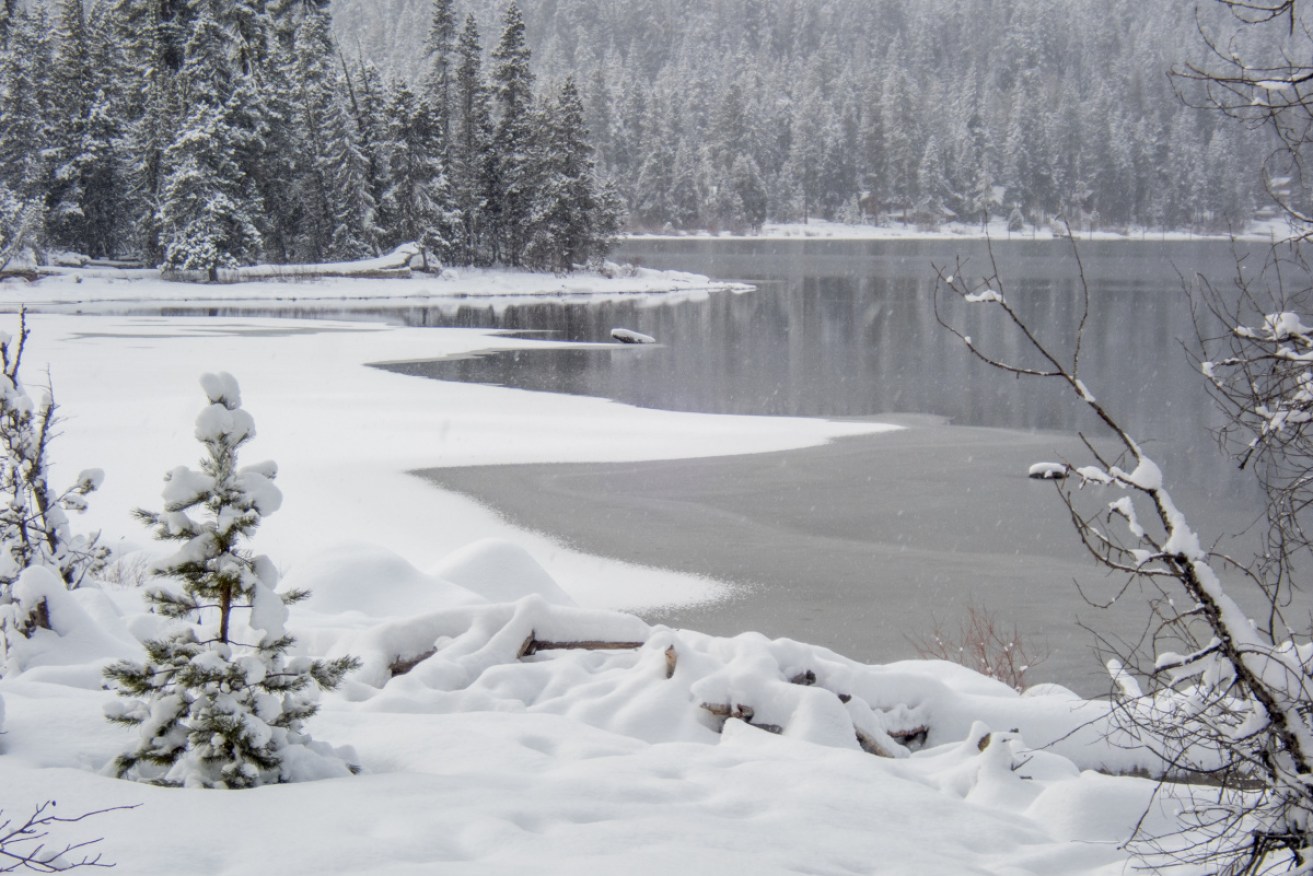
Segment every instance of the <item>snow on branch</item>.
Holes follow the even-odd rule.
[[[1134,647],[1109,664],[1125,731],[1181,770],[1220,776],[1221,788],[1206,806],[1188,810],[1184,820],[1204,829],[1208,850],[1175,848],[1175,860],[1202,863],[1222,858],[1250,873],[1279,861],[1306,861],[1313,857],[1313,732],[1309,718],[1313,692],[1313,644],[1287,627],[1265,628],[1251,622],[1227,590],[1219,571],[1230,561],[1208,551],[1167,488],[1164,473],[1117,418],[1097,400],[1080,378],[1080,349],[1090,304],[1083,272],[1079,278],[1084,311],[1073,335],[1065,342],[1066,354],[1040,340],[1019,312],[999,276],[990,248],[991,269],[978,292],[963,282],[961,262],[952,273],[939,269],[934,309],[939,323],[961,340],[972,355],[1009,374],[1058,380],[1110,430],[1123,450],[1115,464],[1086,443],[1099,465],[1072,468],[1077,478],[1054,483],[1086,548],[1105,567],[1151,583],[1147,643],[1156,653],[1143,674],[1151,687],[1142,688],[1131,667],[1142,664]],[[1257,327],[1232,322],[1233,355],[1203,364],[1202,373],[1239,408],[1242,421],[1255,433],[1252,448],[1267,448],[1274,436],[1303,435],[1313,397],[1308,379],[1310,331],[1297,314],[1269,312]],[[968,305],[989,299],[1042,367],[1026,367],[985,352],[958,327],[941,301],[941,289]],[[1096,516],[1081,513],[1075,490],[1120,491]],[[1099,528],[1099,516],[1123,521],[1129,542]],[[1141,848],[1159,852],[1173,844],[1162,836],[1140,836]],[[1260,574],[1248,575],[1263,586]]]

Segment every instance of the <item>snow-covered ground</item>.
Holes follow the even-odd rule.
[[[1052,686],[1022,694],[947,663],[860,666],[824,649],[750,633],[727,639],[649,626],[618,609],[719,598],[723,584],[589,557],[509,525],[465,499],[435,491],[406,472],[420,467],[537,461],[616,461],[780,450],[881,429],[877,424],[658,412],[600,400],[423,380],[365,367],[367,362],[408,360],[541,342],[455,329],[411,329],[364,323],[196,317],[160,318],[59,313],[34,315],[25,368],[31,384],[47,368],[66,419],[55,447],[57,484],[92,465],[108,474],[79,527],[100,528],[134,575],[133,548],[148,545],[129,508],[157,508],[163,472],[200,456],[191,426],[205,399],[196,380],[203,371],[233,372],[259,433],[243,460],[276,459],[285,503],[258,534],[256,547],[282,566],[286,585],[315,591],[293,609],[289,627],[310,654],[358,654],[365,663],[309,725],[316,739],[351,748],[360,776],[239,792],[162,789],[109,779],[104,769],[129,743],[129,732],[104,722],[100,666],[138,651],[135,636],[152,627],[131,579],[83,590],[51,607],[53,627],[24,644],[20,671],[0,680],[5,734],[0,737],[0,806],[10,820],[53,798],[62,814],[133,803],[139,807],[59,827],[50,845],[104,836],[98,850],[133,876],[192,874],[666,873],[671,872],[1113,874],[1128,866],[1120,844],[1150,805],[1149,825],[1164,825],[1172,805],[1145,780],[1091,773],[1142,766],[1143,756],[1101,738],[1106,708]],[[55,300],[67,289],[93,299],[160,300],[179,286],[85,278],[0,288],[8,302]],[[522,650],[529,640],[641,642],[636,650]],[[308,298],[371,295],[375,285],[356,280],[305,285]],[[283,296],[284,284],[243,284],[240,294]],[[434,650],[405,674],[393,673]]]
[[[0,284],[0,306],[20,304],[74,309],[80,312],[112,310],[138,305],[177,304],[190,307],[226,307],[265,306],[272,302],[310,306],[331,304],[336,306],[396,304],[420,305],[474,299],[491,303],[540,299],[615,298],[658,295],[664,298],[709,294],[724,291],[744,292],[748,287],[713,281],[702,275],[672,271],[661,271],[622,265],[607,265],[603,271],[579,272],[563,275],[475,268],[447,268],[437,275],[416,272],[409,276],[367,280],[346,276],[306,279],[292,266],[242,269],[251,279],[239,282],[212,284],[164,281],[157,270],[89,267],[44,267],[42,280],[33,284],[15,282]],[[333,266],[316,266],[320,270],[335,267],[342,273],[368,272],[379,259]],[[270,273],[282,273],[281,279],[266,279]]]

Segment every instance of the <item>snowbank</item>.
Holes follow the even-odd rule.
[[[532,299],[611,299],[638,296],[661,296],[663,300],[684,296],[751,291],[749,286],[714,281],[703,275],[608,264],[598,271],[578,271],[563,275],[475,268],[446,268],[440,274],[412,273],[405,266],[410,254],[403,252],[379,259],[333,265],[293,266],[256,266],[229,272],[231,282],[212,284],[164,279],[157,270],[103,267],[44,267],[37,282],[14,279],[0,283],[0,307],[24,305],[45,309],[73,309],[82,312],[121,310],[124,306],[169,304],[190,308],[221,306],[238,308],[285,304],[332,303],[343,307],[388,304],[420,304],[477,299],[493,302]]]
[[[1145,760],[1100,737],[1108,709],[1051,686],[1027,696],[949,663],[910,662],[884,667],[860,665],[822,648],[748,633],[727,639],[647,625],[627,614],[560,604],[551,580],[503,545],[484,543],[451,558],[442,568],[465,579],[465,588],[423,573],[374,548],[343,548],[294,582],[317,591],[308,603],[294,605],[290,628],[315,655],[355,652],[367,663],[310,723],[316,737],[353,747],[362,775],[239,792],[157,788],[113,780],[101,774],[129,733],[100,719],[100,709],[114,694],[82,682],[121,650],[114,635],[49,655],[64,671],[33,668],[0,680],[10,714],[0,772],[7,812],[57,797],[63,814],[127,804],[140,806],[59,828],[58,842],[106,836],[96,850],[132,874],[418,873],[611,873],[664,874],[677,867],[701,873],[727,867],[765,874],[865,872],[872,862],[897,873],[1089,874],[1119,872],[1127,860],[1117,846],[1147,809],[1151,823],[1166,824],[1171,808],[1148,781],[1090,773],[1091,766],[1125,769]],[[487,601],[475,594],[514,567],[543,588],[512,602]],[[140,590],[102,591],[119,609],[115,630],[139,626]],[[353,580],[358,610],[342,610],[345,586]],[[417,594],[425,594],[429,609],[415,611]]]

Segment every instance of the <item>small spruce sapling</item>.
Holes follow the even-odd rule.
[[[350,656],[328,661],[288,656],[295,639],[285,632],[286,605],[308,595],[305,591],[276,593],[277,571],[268,557],[252,555],[244,546],[266,515],[278,509],[282,496],[273,482],[277,468],[271,461],[238,468],[238,450],[256,435],[252,417],[241,406],[238,384],[230,374],[205,374],[200,381],[210,402],[197,418],[195,434],[206,450],[199,470],[179,466],[165,475],[164,510],[135,512],[161,539],[182,542],[181,548],[156,570],[181,586],[151,590],[146,596],[160,615],[187,622],[160,639],[146,642],[147,662],[120,661],[106,669],[106,677],[125,699],[106,707],[109,720],[140,729],[138,745],[115,761],[119,777],[168,785],[233,788],[350,774],[354,769],[324,744],[312,741],[302,726],[317,710],[315,688],[332,691],[359,662]]]

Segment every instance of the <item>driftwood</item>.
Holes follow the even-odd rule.
[[[929,727],[921,725],[913,728],[889,731],[888,735],[905,747],[914,750],[921,748],[925,744],[929,731]]]
[[[517,652],[517,659],[522,659],[544,650],[635,650],[640,648],[646,643],[640,642],[576,641],[560,642],[538,640],[535,633],[531,632]],[[672,660],[668,652],[667,658],[668,664]]]
[[[777,735],[783,733],[783,728],[779,725],[753,722],[755,711],[751,706],[740,704],[735,705],[702,703],[701,708],[707,710],[711,715],[719,720],[718,732],[723,730],[724,722],[732,718],[739,719],[748,725]]]
[[[432,648],[428,650],[410,658],[398,658],[389,665],[389,670],[393,678],[408,673],[420,663],[437,654],[437,648]]]
[[[855,728],[855,733],[857,741],[861,749],[867,753],[880,757],[887,758],[893,758],[892,753],[888,751],[882,746],[872,737],[859,728]]]

